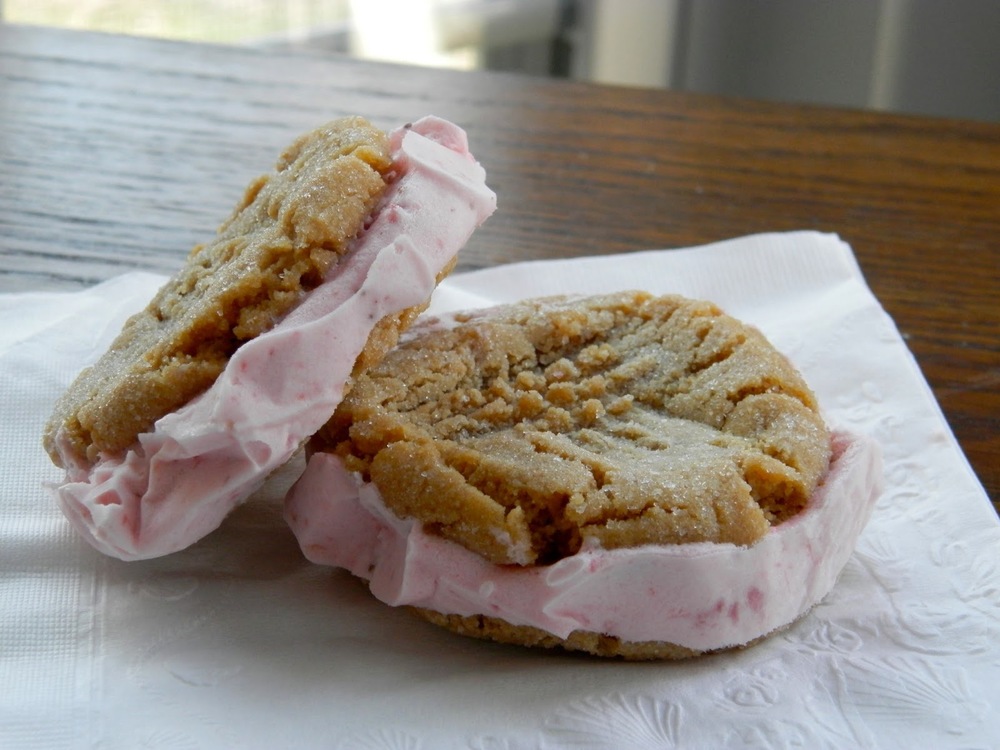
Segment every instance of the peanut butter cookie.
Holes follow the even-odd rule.
[[[133,316],[102,358],[82,372],[56,405],[44,435],[43,444],[57,466],[65,463],[55,446],[55,434],[61,431],[77,465],[92,466],[100,453],[118,454],[133,444],[138,435],[212,384],[238,346],[270,328],[322,280],[361,229],[386,189],[392,165],[388,136],[359,116],[335,121],[297,139],[280,157],[273,172],[252,181],[238,205],[211,242],[193,248],[183,268],[160,290],[145,310]]]
[[[376,485],[388,507],[401,517],[415,517],[438,533],[499,564],[546,564],[573,554],[591,536],[607,549],[652,543],[721,542],[749,545],[802,508],[829,463],[829,438],[813,395],[794,367],[757,332],[705,302],[631,292],[590,298],[529,301],[503,309],[469,315],[454,327],[415,335],[358,379],[320,439]]]

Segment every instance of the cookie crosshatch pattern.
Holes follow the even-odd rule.
[[[803,508],[829,464],[829,438],[813,394],[793,366],[758,333],[706,302],[628,292],[614,295],[532,301],[460,317],[455,326],[420,325],[384,361],[360,377],[313,447],[326,444],[378,486],[385,502],[400,515],[415,517],[495,563],[544,564],[574,554],[588,538],[608,549],[651,543],[727,542],[747,546]]]

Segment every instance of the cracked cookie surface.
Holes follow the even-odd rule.
[[[272,327],[314,287],[347,250],[386,190],[392,165],[388,136],[360,117],[339,119],[298,138],[280,157],[273,172],[255,179],[212,241],[194,248],[183,267],[157,294],[146,309],[130,318],[103,358],[81,373],[55,406],[42,442],[56,464],[64,465],[55,444],[59,433],[80,465],[91,465],[100,453],[115,454],[124,451],[159,418],[177,409],[212,384],[238,346]]]
[[[312,442],[312,450],[331,450],[378,487],[385,504],[398,516],[419,519],[426,528],[499,564],[540,565],[574,554],[589,539],[606,548],[713,541],[749,545],[802,508],[829,465],[829,436],[813,395],[795,368],[755,329],[726,315],[712,304],[675,296],[655,297],[636,291],[584,298],[547,298],[457,316],[454,320],[418,322],[404,343],[359,378],[331,420]]]

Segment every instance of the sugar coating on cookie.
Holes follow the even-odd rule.
[[[383,194],[391,177],[392,159],[387,135],[360,117],[340,119],[298,138],[280,157],[273,172],[255,179],[213,240],[192,250],[183,268],[157,294],[146,309],[132,317],[99,362],[82,372],[56,405],[44,435],[44,446],[58,466],[65,464],[54,443],[59,432],[81,466],[95,463],[100,453],[115,454],[125,450],[158,419],[180,407],[212,384],[238,346],[270,328],[301,300],[303,295],[319,284],[363,226]]]
[[[794,367],[757,330],[721,312],[714,304],[674,296],[656,297],[640,292],[624,292],[588,298],[549,298],[417,325],[405,342],[360,378],[312,446],[337,453],[349,468],[376,485],[388,509],[498,564],[545,565],[576,553],[587,539],[609,549],[646,545],[723,541],[747,547],[803,508],[830,463],[830,438],[812,393]]]

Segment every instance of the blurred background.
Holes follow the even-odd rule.
[[[647,87],[665,87],[783,101],[825,104],[959,118],[1000,121],[1000,2],[996,0],[0,0],[0,16],[5,21],[230,44],[263,45],[426,65],[499,70]]]

